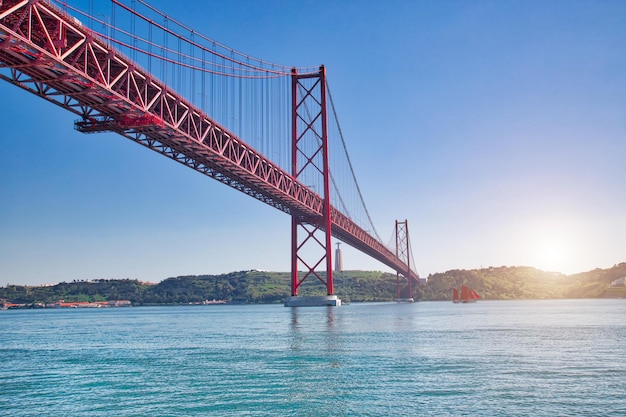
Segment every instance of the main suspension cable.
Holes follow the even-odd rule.
[[[347,148],[339,121],[336,111],[330,88],[326,80],[326,87],[331,106],[341,141],[354,182],[362,205],[364,209],[366,215],[370,224],[378,241],[383,242],[379,235],[375,227],[368,210],[365,204],[363,196],[359,186],[349,154]]]

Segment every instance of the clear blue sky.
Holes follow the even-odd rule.
[[[369,210],[383,238],[391,236],[394,220],[409,220],[413,254],[420,274],[503,265],[525,265],[571,274],[626,261],[626,1],[271,1],[222,1],[152,2],[162,10],[224,44],[269,61],[296,66],[325,65],[346,140]],[[5,82],[0,82],[0,142],[4,149],[0,164],[0,284],[35,284],[98,278],[133,278],[156,282],[175,275],[222,273],[244,269],[290,270],[290,220],[287,215],[114,134],[84,135],[73,131],[73,115]],[[387,270],[385,266],[343,245],[345,269]]]

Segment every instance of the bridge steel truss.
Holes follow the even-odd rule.
[[[80,116],[74,127],[81,132],[91,133],[112,131],[255,198],[296,218],[325,230],[329,227],[325,213],[329,210],[332,235],[404,275],[418,278],[399,257],[334,207],[325,205],[324,199],[212,119],[112,47],[95,33],[58,8],[43,0],[0,0],[0,78]]]

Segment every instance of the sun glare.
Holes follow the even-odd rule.
[[[545,239],[538,243],[537,250],[537,267],[542,270],[554,272],[561,272],[566,273],[569,269],[569,264],[571,261],[567,243],[559,239],[552,238],[548,239]]]

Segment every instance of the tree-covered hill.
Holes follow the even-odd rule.
[[[181,276],[166,279],[157,284],[149,284],[130,279],[63,282],[52,286],[28,286],[10,285],[0,288],[0,301],[18,304],[51,304],[61,300],[68,302],[129,300],[135,305],[200,303],[206,300],[225,300],[230,303],[282,303],[290,294],[290,273],[253,270],[216,275]],[[611,288],[609,283],[626,276],[626,263],[621,263],[609,269],[599,269],[567,276],[562,274],[542,271],[531,267],[503,267],[474,270],[453,270],[429,276],[427,282],[418,289],[415,284],[413,298],[425,300],[451,300],[452,288],[466,284],[479,293],[483,299],[517,299],[626,297],[626,287]],[[345,301],[359,302],[368,301],[393,301],[396,297],[396,274],[373,271],[344,271],[334,274],[335,293]],[[299,290],[299,295],[325,295],[325,287],[314,277],[309,277]],[[406,283],[402,283],[401,296],[406,297]]]
[[[181,276],[167,279],[155,285],[127,279],[64,282],[53,286],[28,286],[10,285],[0,289],[0,300],[18,304],[31,304],[36,303],[51,304],[61,300],[68,302],[85,301],[89,302],[113,300],[129,300],[135,305],[199,303],[206,300],[223,300],[236,303],[282,303],[290,294],[290,274],[281,272],[249,271],[241,271],[218,275]],[[341,298],[356,301],[389,301],[394,299],[396,291],[396,279],[394,274],[366,271],[347,271],[334,274],[336,292]],[[300,288],[299,295],[325,295],[325,288],[318,279],[310,276]]]
[[[621,263],[609,269],[596,269],[587,272],[571,275],[543,271],[529,267],[508,267],[488,268],[476,270],[454,270],[431,275],[423,289],[423,300],[451,300],[452,288],[466,284],[479,293],[483,299],[537,299],[560,298],[596,298],[609,296],[626,297],[626,292],[610,288],[610,283],[619,278],[626,277],[626,263]]]

